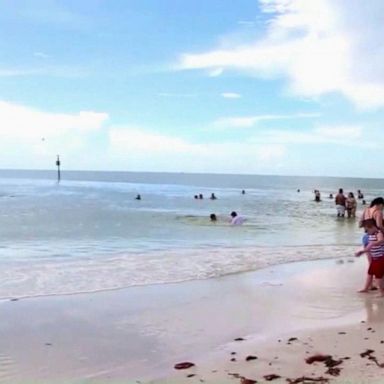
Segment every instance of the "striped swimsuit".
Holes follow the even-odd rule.
[[[384,244],[382,245],[378,245],[371,248],[369,252],[371,255],[373,259],[378,259],[384,256]],[[377,234],[371,234],[373,235],[369,235],[368,238],[369,243],[378,241],[377,240]]]

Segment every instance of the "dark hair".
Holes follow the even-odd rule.
[[[374,206],[382,204],[383,205],[384,205],[384,201],[383,197],[378,197],[374,199],[373,199],[370,205],[370,207],[374,207]]]
[[[213,213],[211,215],[210,213],[210,218],[212,221],[216,221],[217,219],[216,215]]]
[[[367,219],[362,221],[362,226],[366,228],[375,228],[373,227],[377,228],[377,225],[375,220],[371,218],[372,219]]]
[[[343,189],[341,187],[339,190],[339,193],[343,193]]]
[[[237,215],[238,214],[234,211],[232,211],[230,215],[233,217],[236,217]]]
[[[355,198],[354,197],[354,196],[353,192],[351,192],[349,193],[349,197]]]

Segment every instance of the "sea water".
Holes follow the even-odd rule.
[[[335,193],[342,186],[346,193],[362,190],[367,201],[382,194],[384,181],[376,179],[328,178],[233,175],[108,172],[64,172],[60,183],[56,183],[54,171],[0,171],[0,298],[76,293],[121,288],[136,285],[157,284],[209,278],[258,269],[271,265],[295,261],[352,256],[360,240],[361,232],[355,219],[337,219],[334,201],[327,196]],[[230,226],[230,211],[235,211],[247,219],[242,226]],[[323,201],[315,203],[313,189],[320,189]],[[215,224],[208,219],[212,212],[219,217]],[[204,199],[193,199],[197,194],[204,194]],[[217,200],[209,200],[211,193],[217,195]],[[364,208],[359,200],[358,213]],[[134,200],[137,194],[141,194],[142,200]]]

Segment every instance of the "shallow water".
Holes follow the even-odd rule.
[[[56,184],[54,172],[34,171],[0,171],[0,223],[2,230],[2,240],[0,246],[0,297],[28,296],[95,291],[138,285],[200,279],[259,269],[269,265],[301,260],[342,257],[351,255],[358,244],[361,233],[355,220],[336,219],[334,204],[327,196],[343,186],[347,192],[362,189],[368,200],[379,195],[384,185],[381,180],[230,175],[210,175],[86,172],[64,172],[62,183]],[[229,226],[229,213],[234,210],[246,218],[244,225],[236,227]],[[321,189],[323,200],[320,204],[313,201],[313,189]],[[218,215],[218,223],[209,222],[209,213]],[[196,201],[193,196],[201,192],[206,199]],[[213,201],[208,198],[213,192],[219,198]],[[139,192],[143,198],[140,202],[134,199]],[[240,194],[243,188],[247,194]]]

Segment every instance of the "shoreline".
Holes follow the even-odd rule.
[[[15,373],[8,367],[0,368],[0,376],[9,376],[9,382],[38,380],[43,383],[62,380],[65,384],[87,378],[90,382],[149,381],[157,377],[171,377],[175,373],[174,364],[184,360],[198,360],[203,356],[208,357],[226,348],[237,337],[251,338],[255,344],[276,334],[299,333],[300,329],[310,331],[319,327],[339,326],[356,322],[363,317],[365,299],[355,293],[362,283],[366,267],[365,260],[357,260],[353,263],[332,259],[325,260],[283,264],[261,270],[212,279],[160,285],[139,286],[116,290],[72,295],[36,297],[14,301],[0,301],[3,314],[0,324],[3,345],[0,349],[0,356],[6,356],[16,369]]]
[[[176,284],[192,283],[196,281],[212,280],[251,273],[257,273],[267,269],[295,263],[318,262],[343,258],[348,259],[355,248],[353,245],[337,244],[315,245],[290,245],[267,247],[263,245],[239,247],[235,246],[220,248],[221,260],[215,261],[218,253],[217,248],[208,250],[185,249],[172,251],[172,257],[181,254],[183,258],[196,259],[191,266],[193,273],[186,274],[185,265],[177,266],[172,266],[171,270],[159,269],[159,264],[154,265],[151,274],[155,274],[150,282],[146,281],[145,276],[147,271],[143,268],[135,271],[129,276],[125,272],[125,265],[114,266],[105,262],[102,266],[83,263],[70,270],[61,270],[61,264],[43,265],[34,267],[29,270],[13,270],[11,265],[9,270],[5,268],[6,288],[0,297],[0,301],[5,300],[23,300],[27,299],[84,294],[96,294],[102,292],[122,290],[136,287],[157,286]],[[38,289],[29,289],[30,293],[23,293],[23,289],[17,288],[16,281],[7,281],[11,273],[27,277]],[[78,282],[88,267],[96,282],[87,282],[87,287],[67,285],[63,276],[70,281]],[[112,274],[116,274],[118,280],[132,278],[131,282],[116,286],[111,278]],[[165,250],[152,252],[160,261],[167,252]],[[103,273],[100,269],[104,267],[108,264],[106,282],[102,281]],[[209,262],[209,268],[202,272],[200,268],[205,262]],[[176,279],[170,276],[175,273],[183,276]],[[221,262],[225,263],[222,271],[218,266]],[[308,254],[317,255],[308,261]],[[61,283],[60,288],[55,288],[57,280]],[[266,253],[270,255],[267,260],[262,256]],[[128,262],[127,268],[133,268]],[[24,291],[28,288],[26,281]],[[324,258],[324,254],[330,254]],[[46,275],[50,278],[45,280]],[[4,276],[0,274],[0,278]]]

